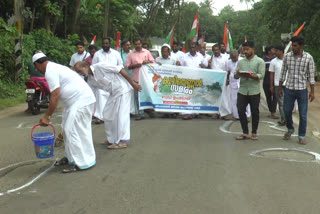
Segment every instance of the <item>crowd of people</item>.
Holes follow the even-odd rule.
[[[108,149],[116,149],[127,148],[130,137],[130,116],[134,115],[136,120],[144,119],[145,113],[154,118],[154,110],[140,110],[138,93],[142,90],[139,81],[139,75],[142,65],[153,63],[208,69],[213,69],[227,72],[227,78],[225,86],[222,90],[219,113],[210,115],[214,119],[231,119],[240,121],[243,134],[237,137],[236,140],[243,140],[247,139],[258,140],[257,132],[259,123],[260,81],[263,81],[263,86],[270,113],[269,118],[279,119],[279,125],[286,125],[288,129],[284,136],[285,141],[289,139],[294,132],[292,113],[296,100],[298,105],[300,119],[299,128],[299,144],[307,144],[305,139],[307,120],[308,98],[311,102],[314,98],[314,64],[312,56],[303,50],[304,41],[302,36],[292,37],[292,50],[288,54],[284,54],[284,47],[280,45],[266,47],[266,56],[262,59],[255,54],[255,47],[252,41],[244,42],[238,50],[232,50],[227,54],[224,43],[212,45],[212,56],[206,52],[206,43],[199,44],[192,42],[189,46],[189,52],[183,53],[179,44],[175,41],[172,47],[165,43],[161,48],[161,55],[155,59],[140,38],[132,40],[135,49],[131,50],[131,42],[127,40],[122,41],[120,50],[111,49],[111,38],[102,38],[102,49],[98,50],[95,45],[90,45],[87,53],[83,42],[76,43],[77,53],[73,54],[68,67],[49,61],[46,55],[41,52],[34,55],[32,60],[36,68],[44,74],[51,92],[50,103],[48,110],[40,120],[41,125],[47,125],[58,104],[59,98],[64,104],[64,108],[62,125],[65,143],[66,157],[56,162],[56,165],[68,165],[62,172],[71,172],[92,167],[95,163],[95,153],[93,145],[91,128],[92,118],[96,124],[104,123],[106,138],[105,143]],[[183,120],[189,120],[199,116],[189,112],[185,112],[181,114]],[[252,121],[251,137],[249,133],[248,122],[250,117]],[[162,114],[163,117],[176,117],[178,114]],[[279,108],[280,119],[276,114],[277,103]],[[309,83],[311,89],[308,97],[307,83]]]

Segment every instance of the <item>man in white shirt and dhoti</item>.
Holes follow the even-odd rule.
[[[229,73],[229,81],[227,82],[231,90],[231,95],[232,109],[232,113],[234,120],[239,120],[239,117],[237,105],[237,95],[239,90],[240,84],[240,79],[235,79],[234,77],[239,60],[239,55],[237,50],[232,50],[230,53],[230,60],[228,60],[227,65],[227,70]],[[248,119],[251,115],[250,106],[249,104],[246,109],[246,114]]]
[[[131,78],[129,74],[124,70],[123,65],[117,66],[102,62],[90,66],[87,64],[82,62],[78,62],[75,66],[76,71],[84,76],[88,77],[88,84],[90,85],[94,84],[98,88],[102,90],[107,91],[110,95],[104,109],[103,113],[106,126],[105,130],[107,141],[111,144],[106,148],[111,149],[118,149],[127,147],[127,142],[130,141],[130,111],[131,95],[133,88],[138,91],[141,91],[141,86],[134,82]]]
[[[59,99],[64,103],[64,108],[62,120],[62,125],[64,137],[66,156],[55,163],[56,166],[63,165],[68,165],[62,172],[67,173],[83,169],[87,169],[95,165],[96,161],[95,149],[94,149],[92,137],[91,123],[95,100],[94,94],[85,81],[76,73],[67,67],[47,60],[49,59],[42,53],[36,53],[32,59],[37,69],[44,73],[50,89],[51,94],[49,107],[44,116],[40,120],[40,125],[45,125],[49,124],[51,116],[56,108],[57,108]]]
[[[205,68],[204,59],[202,55],[200,53],[196,52],[196,48],[197,44],[196,42],[191,42],[190,47],[190,51],[183,56],[181,60],[181,66],[183,66],[195,68]],[[187,111],[180,114],[183,115],[183,120],[188,120],[193,119],[193,115],[191,112]]]
[[[230,88],[226,83],[225,86],[222,90],[221,99],[221,103],[219,107],[219,114],[215,114],[211,117],[214,119],[219,119],[220,116],[223,119],[227,119],[226,116],[231,114],[232,113],[231,102],[231,93]],[[227,72],[227,59],[226,57],[221,55],[220,50],[220,46],[219,44],[215,44],[212,48],[214,54],[209,62],[209,68],[214,69],[225,71]]]
[[[92,65],[100,62],[104,62],[109,64],[112,65],[123,65],[123,62],[121,56],[119,52],[111,48],[111,42],[110,38],[103,38],[102,41],[102,49],[96,52],[94,56],[92,61]],[[92,88],[96,97],[97,103],[96,101],[96,106],[94,116],[99,119],[96,122],[96,124],[102,123],[104,119],[103,118],[103,111],[109,95],[107,91],[96,88]]]

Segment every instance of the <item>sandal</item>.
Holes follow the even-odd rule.
[[[117,144],[113,144],[107,147],[109,149],[120,149],[127,148],[128,147],[126,143],[119,142],[121,143]]]
[[[140,120],[143,120],[145,118],[142,116],[138,116],[134,119],[138,121]]]
[[[214,114],[210,117],[215,120],[220,119],[220,115],[218,114]]]
[[[247,134],[243,134],[241,135],[237,137],[236,136],[236,140],[242,140],[249,139],[249,135]]]
[[[75,172],[79,170],[81,170],[74,164],[69,164],[66,168],[62,170],[62,173],[70,173]]]
[[[185,115],[185,117],[184,115],[182,119],[185,120],[189,120],[193,119],[193,115]]]
[[[257,135],[256,134],[252,134],[251,139],[252,140],[258,140],[259,139]]]
[[[289,140],[291,138],[292,132],[289,131],[285,133],[283,137],[284,140]]]
[[[299,138],[299,144],[304,145],[308,144],[307,143],[304,139]]]
[[[63,158],[55,162],[54,166],[58,166],[67,165],[68,163],[68,159],[65,157],[63,157]]]

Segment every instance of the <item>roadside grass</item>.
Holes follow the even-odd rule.
[[[22,103],[26,102],[26,94],[24,93],[19,94],[21,93],[19,93],[16,97],[6,98],[1,98],[0,101],[0,110],[2,110],[9,107],[15,106]]]

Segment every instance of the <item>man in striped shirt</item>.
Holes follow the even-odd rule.
[[[279,89],[279,97],[282,97],[284,93],[284,110],[286,122],[286,125],[288,129],[284,136],[284,140],[289,140],[291,136],[294,132],[294,128],[293,124],[292,115],[295,99],[298,103],[299,115],[299,143],[303,145],[307,143],[304,138],[305,138],[307,123],[308,97],[307,82],[309,82],[311,90],[309,94],[309,99],[311,103],[315,98],[314,94],[315,74],[313,57],[308,53],[303,51],[304,43],[303,37],[299,36],[295,36],[291,39],[292,43],[292,51],[287,54],[284,58],[280,76]],[[282,90],[283,82],[286,81],[284,91]]]

